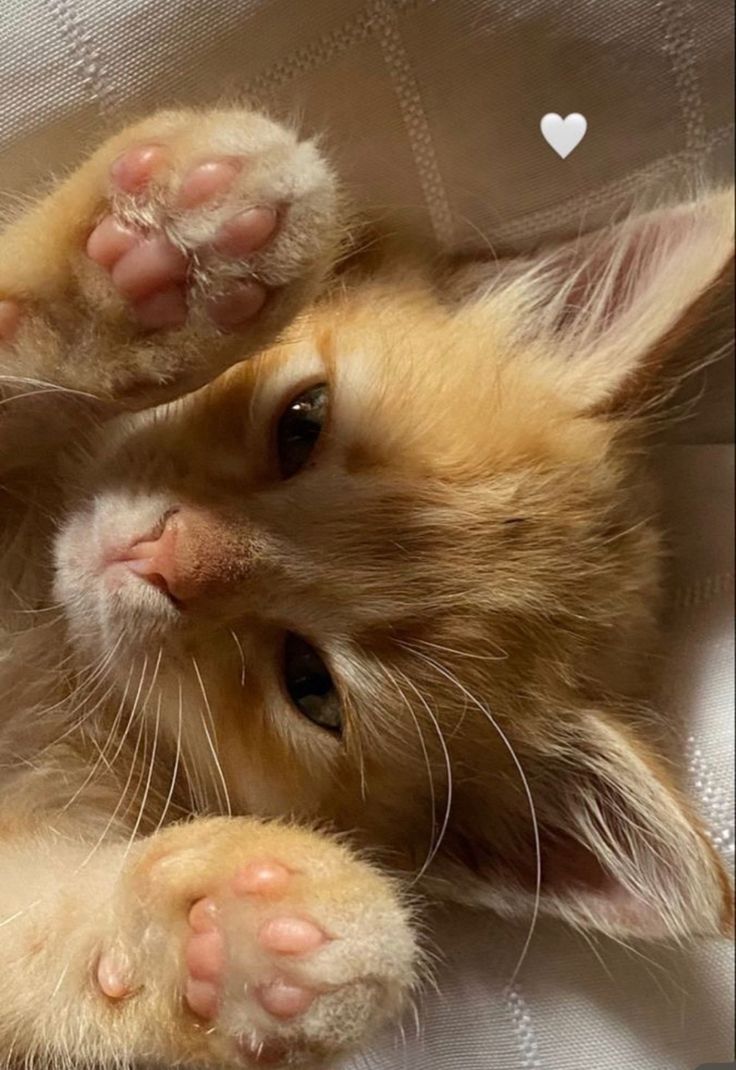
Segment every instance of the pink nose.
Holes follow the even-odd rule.
[[[234,584],[240,584],[249,575],[255,560],[252,537],[246,524],[199,504],[182,503],[175,509],[170,510],[153,534],[129,546],[122,554],[116,554],[112,560],[125,566],[150,583],[160,588],[178,602],[189,603],[208,596],[218,596],[228,592]]]
[[[139,541],[126,551],[124,561],[128,568],[175,598],[184,598],[187,585],[177,566],[177,547],[180,531],[178,511],[174,511],[167,517],[160,533],[156,537]]]

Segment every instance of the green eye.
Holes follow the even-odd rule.
[[[297,474],[308,461],[320,436],[327,415],[328,403],[328,386],[323,383],[312,387],[294,398],[285,409],[279,420],[277,432],[277,445],[279,469],[283,478],[287,479]]]
[[[284,643],[283,658],[283,672],[285,688],[295,708],[316,725],[338,735],[342,733],[342,713],[339,698],[331,676],[321,657],[308,643],[293,633],[287,633]]]

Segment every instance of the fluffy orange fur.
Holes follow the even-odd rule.
[[[299,148],[291,135],[248,113],[170,114],[122,133],[0,240],[0,298],[17,300],[28,314],[16,341],[0,348],[0,498],[3,502],[0,586],[0,941],[7,972],[0,984],[0,1046],[16,1055],[113,1063],[150,1054],[173,1064],[231,1065],[229,1049],[193,1028],[177,1002],[177,897],[193,895],[193,878],[254,849],[336,861],[344,883],[313,893],[337,928],[365,910],[354,944],[387,993],[377,1006],[349,992],[308,1036],[282,1035],[317,1064],[360,1040],[383,1014],[397,1014],[415,973],[408,907],[380,864],[434,894],[529,918],[539,910],[616,935],[674,938],[732,930],[732,893],[724,868],[670,768],[646,701],[659,606],[661,541],[641,443],[645,372],[684,317],[712,287],[732,253],[731,195],[715,194],[625,222],[606,233],[523,262],[448,272],[397,253],[323,277],[341,242],[340,201],[318,153],[305,157],[300,229],[279,252],[283,299],[247,337],[206,336],[201,325],[142,340],[80,253],[80,242],[105,197],[104,171],[122,147],[143,137],[172,142],[177,167],[218,139],[229,147],[246,128],[248,153],[276,139],[275,174]],[[186,568],[200,583],[184,614],[102,590],[88,563],[99,531],[141,525],[181,501],[194,518]],[[345,727],[339,740],[300,717],[286,698],[277,670],[283,631],[304,635],[327,661],[340,697]],[[329,384],[329,417],[309,466],[291,481],[280,481],[274,465],[274,423],[289,398],[316,381]],[[143,989],[116,1015],[89,983],[89,961],[112,938],[134,943]],[[190,869],[179,867],[163,891],[148,880],[153,869],[185,848]],[[314,826],[340,831],[375,860],[365,864]]]

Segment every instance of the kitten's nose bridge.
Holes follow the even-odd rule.
[[[200,506],[186,504],[169,509],[153,533],[138,541],[127,550],[124,561],[128,568],[153,585],[159,587],[178,602],[186,603],[224,586],[248,570],[248,537],[238,538],[216,512]]]

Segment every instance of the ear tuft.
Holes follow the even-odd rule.
[[[733,258],[734,218],[733,190],[728,189],[683,204],[633,216],[623,222],[541,254],[532,260],[512,261],[495,274],[495,282],[478,301],[501,299],[514,309],[519,339],[526,344],[540,340],[556,361],[559,389],[583,411],[613,410],[644,370],[655,371],[661,366],[682,323],[693,320],[693,311],[720,280]]]

